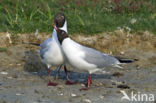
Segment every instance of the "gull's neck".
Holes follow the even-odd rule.
[[[53,39],[57,40],[58,39],[56,30],[54,29],[53,28],[52,37]]]
[[[67,28],[67,22],[66,19],[64,24],[63,27],[59,28],[61,30],[66,31],[64,32],[68,33]]]
[[[63,40],[67,38],[69,38],[67,33],[65,31],[61,30],[60,29],[57,33],[58,40],[60,43],[61,45],[63,41]]]

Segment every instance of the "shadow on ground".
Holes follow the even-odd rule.
[[[46,65],[42,63],[42,62],[39,56],[35,51],[26,51],[25,54],[26,62],[25,60],[24,69],[25,71],[31,74],[40,76],[40,77],[44,76],[48,76],[47,69]],[[88,73],[84,73],[76,72],[71,71],[71,68],[72,67],[67,67],[70,68],[70,70],[68,70],[68,75],[70,79],[70,80],[78,82],[84,82],[86,81],[88,77]],[[66,78],[66,76],[64,70],[60,70],[60,72],[57,71],[58,68],[54,67],[51,67],[51,71],[50,76],[55,77],[56,75],[58,80],[59,79],[65,80]],[[111,79],[111,75],[109,74],[92,74],[92,78],[93,80],[96,79]],[[63,69],[63,68],[64,67],[60,68]]]

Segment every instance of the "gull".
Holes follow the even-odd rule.
[[[40,50],[39,48],[38,52],[40,55],[42,63],[46,64],[46,65],[48,69],[48,76],[50,76],[50,68],[51,66],[55,66],[59,69],[63,66],[64,62],[64,56],[60,47],[60,45],[57,38],[57,33],[55,29],[54,29],[52,33],[52,37],[48,38],[49,39],[44,40],[44,42],[40,44],[34,43],[28,43],[30,44],[40,46]],[[56,86],[57,84],[58,83],[52,82],[50,79],[48,85],[49,86]]]
[[[40,57],[41,57],[43,63],[46,64],[46,65],[48,69],[48,76],[50,76],[50,67],[52,66],[56,66],[58,68],[58,72],[63,65],[64,65],[64,70],[66,74],[66,84],[69,85],[75,84],[75,82],[71,82],[68,77],[68,74],[67,69],[65,65],[65,58],[64,53],[63,53],[59,42],[58,39],[56,30],[54,28],[52,35],[52,37],[45,40],[43,43],[39,44],[33,43],[28,43],[31,44],[36,45],[41,47],[39,51],[38,49],[38,53],[40,53]],[[68,20],[64,19],[65,20],[57,24],[58,27],[63,29],[66,33],[67,31],[67,21]],[[55,86],[58,84],[56,83],[55,83],[49,80],[48,86]],[[63,15],[60,13],[59,13],[55,15],[55,18],[59,18]]]
[[[120,64],[125,63],[130,63],[134,60],[124,59],[120,59],[108,54],[104,53],[101,52],[92,48],[87,47],[80,44],[76,42],[69,37],[67,31],[66,33],[65,29],[60,28],[56,25],[60,22],[60,20],[56,18],[54,21],[54,27],[57,32],[58,41],[59,41],[63,52],[67,62],[69,62],[67,63],[73,67],[73,68],[85,71],[89,73],[88,79],[86,84],[86,88],[82,88],[81,90],[88,90],[90,86],[91,83],[92,85],[91,74],[96,72],[99,71],[103,72],[104,68],[110,67],[114,67],[123,68],[120,65]]]

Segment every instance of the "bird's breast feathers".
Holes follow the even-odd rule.
[[[84,60],[85,54],[81,49],[81,46],[75,42],[70,39],[65,39],[62,44],[62,48],[68,60],[73,67],[81,69],[97,67],[93,64],[90,64],[88,63]],[[79,64],[81,65],[78,65]]]

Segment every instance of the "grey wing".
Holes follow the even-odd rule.
[[[46,49],[44,48],[48,47],[49,42],[53,39],[51,38],[46,39],[43,43],[40,44],[41,49]]]
[[[89,63],[96,65],[98,68],[102,68],[112,66],[118,64],[119,62],[116,58],[110,55],[102,53],[94,49],[86,47],[84,47],[82,48],[85,53],[85,55],[84,59]]]
[[[49,48],[43,48],[45,49],[40,49],[40,55],[43,60],[44,58],[44,56],[46,52],[47,52]]]
[[[41,48],[40,48],[39,52],[42,59],[44,58],[45,51],[46,52],[49,48],[49,44],[52,39],[53,38],[49,38],[47,39],[42,43],[40,45]]]

